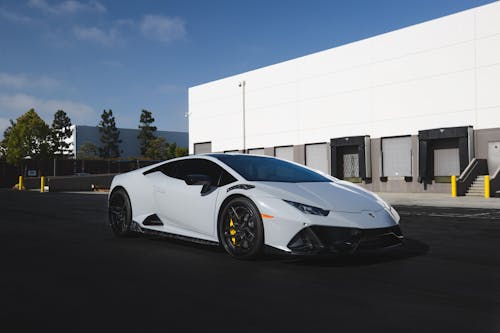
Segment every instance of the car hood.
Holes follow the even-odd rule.
[[[353,184],[346,182],[320,182],[298,183],[270,182],[259,182],[259,188],[268,194],[278,198],[297,202],[333,211],[344,212],[377,211],[383,209],[386,205],[384,202],[373,194]]]

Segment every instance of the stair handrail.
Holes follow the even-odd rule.
[[[474,158],[465,169],[461,174],[457,181],[457,196],[464,196],[468,189],[479,175],[484,175],[488,174],[487,159],[480,159]]]
[[[497,178],[495,177],[499,176],[500,171],[500,167],[499,166],[490,178],[490,179]]]
[[[460,175],[458,179],[459,180],[463,180],[470,172],[473,167],[477,162],[478,159],[477,158],[473,158],[469,163],[467,167],[465,169]]]

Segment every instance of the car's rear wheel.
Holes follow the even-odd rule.
[[[218,227],[218,234],[220,242],[226,251],[231,255],[237,258],[244,259],[249,259],[257,257],[262,251],[264,240],[264,236],[262,219],[258,209],[252,201],[243,197],[236,197],[228,202],[222,209],[219,220]]]
[[[113,191],[109,199],[108,212],[109,221],[112,232],[117,236],[123,237],[131,234],[132,211],[129,197],[124,189],[120,188]]]

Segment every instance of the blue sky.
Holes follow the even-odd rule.
[[[192,86],[319,51],[492,2],[485,0],[342,0],[265,0],[244,1],[240,0],[121,1],[91,0],[0,0],[0,139],[10,119],[15,119],[32,107],[50,124],[56,109],[64,109],[76,124],[97,125],[102,109],[113,109],[119,127],[137,128],[141,108],[152,111],[159,129],[166,130],[187,131],[187,88]]]

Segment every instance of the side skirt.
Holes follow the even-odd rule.
[[[131,227],[131,231],[143,234],[178,240],[190,242],[204,245],[219,246],[219,243],[217,242],[206,240],[175,234],[159,231],[142,228],[138,222],[132,221]]]

